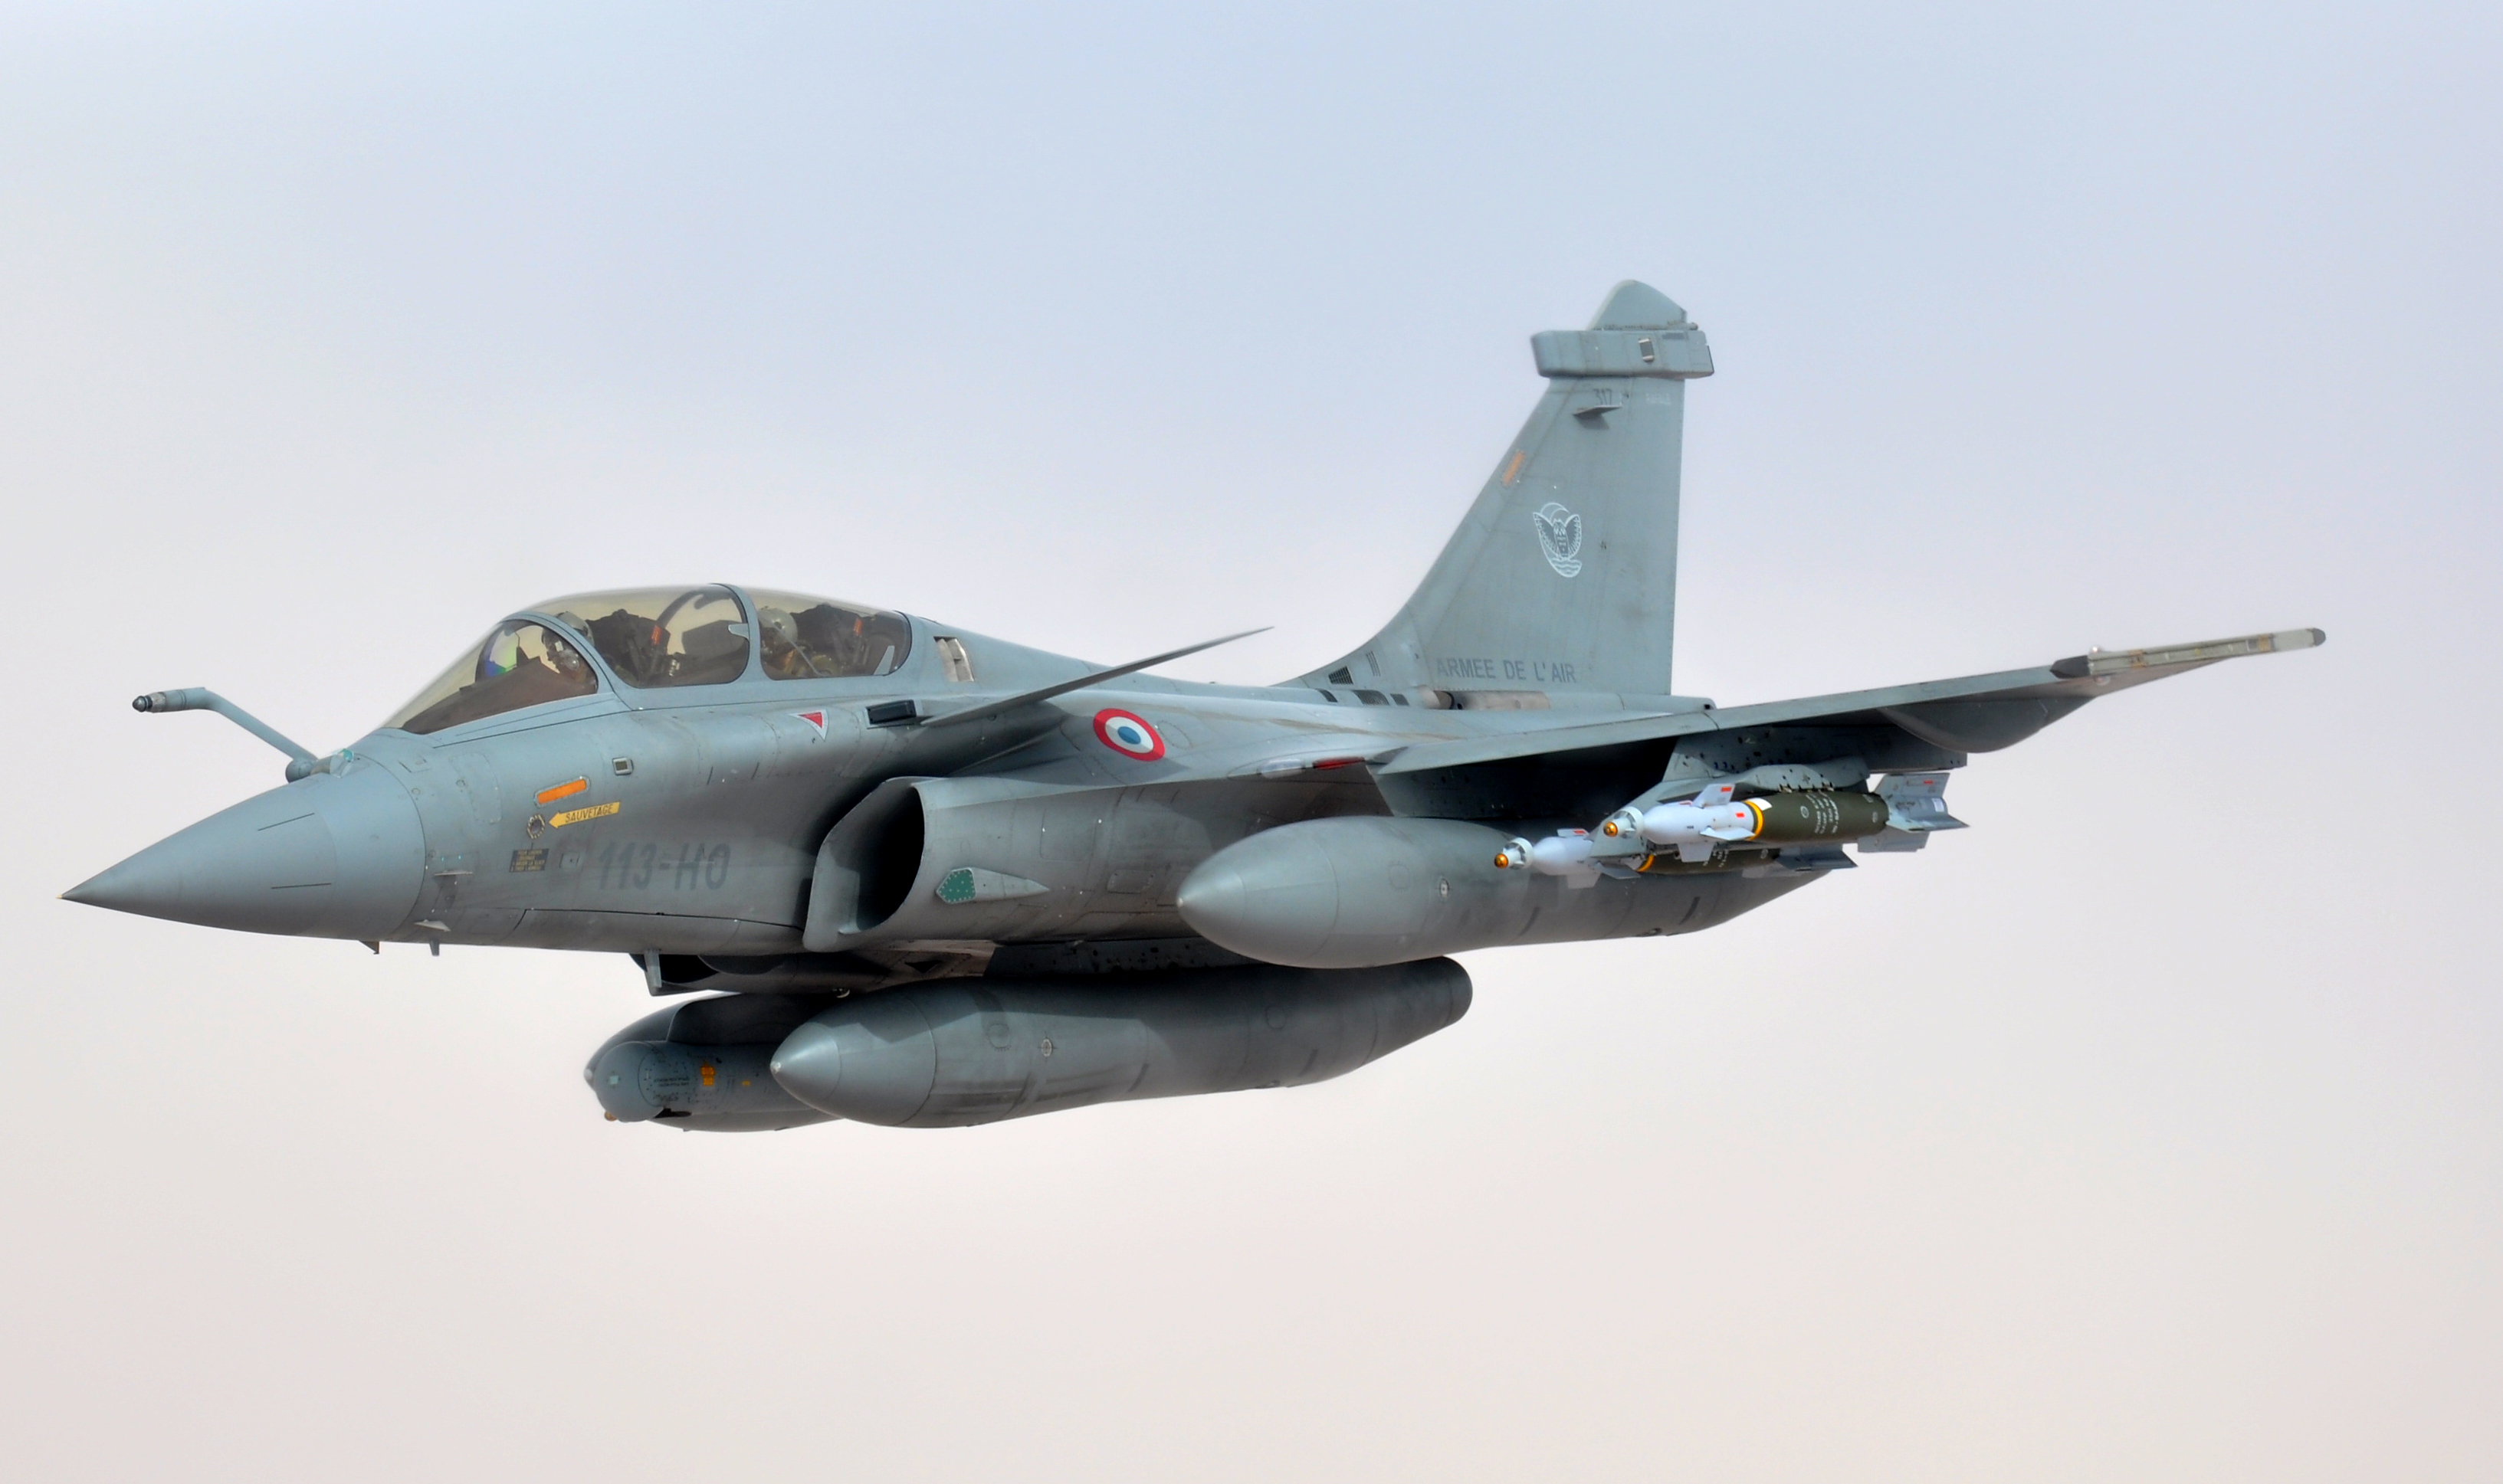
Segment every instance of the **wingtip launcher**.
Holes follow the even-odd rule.
[[[2325,632],[2316,626],[2218,640],[2126,651],[2094,650],[2082,655],[2055,661],[2050,668],[2061,680],[2105,677],[2143,670],[2204,664],[2256,655],[2314,648],[2325,644]]]

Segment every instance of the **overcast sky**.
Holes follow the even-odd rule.
[[[2184,5],[2072,8],[1362,7],[0,7],[0,562],[17,611],[0,909],[15,1128],[0,1139],[0,1451],[20,1477],[2054,1480],[2492,1480],[2503,1465],[2503,1021],[2491,792],[2503,611],[2503,119],[2494,7]],[[1357,1075],[1314,1089],[1104,1107],[963,1132],[824,1128],[718,1138],[602,1122],[578,1064],[650,1001],[623,957],[268,940],[80,909],[52,894],[279,777],[278,756],[210,716],[135,717],[133,692],[208,684],[325,750],[371,728],[509,608],[581,589],[724,579],[856,597],[1107,662],[1270,624],[1170,673],[1265,682],[1342,654],[1412,588],[1538,393],[1526,337],[1578,324],[1629,275],[1674,296],[1710,334],[1720,374],[1690,387],[1677,689],[1735,703],[2038,663],[2079,651],[2318,624],[2331,643],[2120,694],[1956,778],[1963,833],[1866,865],[1700,937],[1475,954],[1468,1019]]]

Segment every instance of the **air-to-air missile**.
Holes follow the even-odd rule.
[[[77,901],[192,924],[367,943],[524,947],[629,954],[650,995],[693,995],[618,1032],[584,1070],[609,1118],[730,1131],[840,1120],[908,1127],[960,1126],[1101,1102],[1312,1083],[1340,1075],[1458,1021],[1471,999],[1459,951],[1701,930],[1854,864],[1846,853],[1903,853],[1960,826],[1942,797],[1952,772],[2109,692],[2224,659],[2319,644],[2314,628],[2081,657],[1990,675],[1727,709],[1669,688],[1685,384],[1713,371],[1704,335],[1663,294],[1627,283],[1585,329],[1531,337],[1545,391],[1420,589],[1379,633],[1338,659],[1273,686],[1186,685],[1143,673],[1202,644],[1106,668],[870,605],[718,584],[572,595],[515,612],[368,736],[318,756],[208,690],[149,692],[140,712],[218,711],[288,755],[286,783],[182,830],[64,894]]]

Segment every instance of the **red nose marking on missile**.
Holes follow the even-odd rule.
[[[1113,750],[1136,760],[1154,760],[1165,757],[1166,747],[1164,740],[1146,720],[1124,710],[1108,709],[1098,712],[1093,720],[1093,728],[1100,741]]]

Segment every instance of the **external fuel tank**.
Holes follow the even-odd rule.
[[[792,1096],[819,1111],[868,1123],[915,1128],[962,1127],[1112,1101],[1303,1085],[1342,1075],[1458,1021],[1471,1001],[1469,979],[1457,963],[1442,960],[1365,971],[1319,972],[1263,966],[1053,980],[961,979],[858,997],[828,1008],[792,1031],[770,1060],[771,1074]]]
[[[656,1120],[688,1130],[752,1132],[840,1118],[904,1128],[966,1127],[1103,1102],[1302,1085],[1337,1077],[1457,1022],[1471,1003],[1470,981],[1458,965],[1445,960],[1354,971],[1318,971],[1262,965],[1147,973],[951,979],[857,995],[732,995],[687,1002],[631,1025],[595,1053],[584,1073],[608,1117],[625,1122]]]
[[[1594,874],[1579,881],[1496,865],[1514,842],[1507,831],[1466,821],[1367,817],[1311,821],[1261,831],[1209,858],[1183,882],[1177,909],[1193,930],[1232,952],[1268,962],[1320,968],[1390,964],[1494,946],[1684,932],[1715,926],[1814,879],[1813,873],[1754,876],[1726,871],[1670,879],[1620,879]]]

